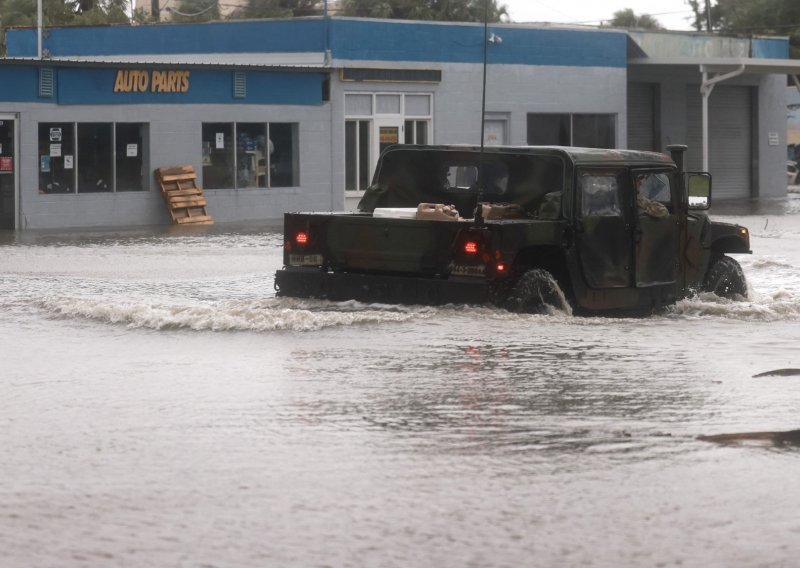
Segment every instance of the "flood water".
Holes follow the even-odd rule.
[[[525,566],[793,566],[800,552],[800,448],[760,444],[718,445],[696,439],[703,434],[800,429],[800,376],[753,377],[760,372],[800,365],[800,194],[773,210],[714,217],[750,226],[754,254],[737,256],[750,282],[750,299],[736,303],[705,296],[684,301],[667,313],[639,320],[516,315],[485,307],[405,307],[275,299],[272,280],[281,262],[281,234],[274,228],[220,226],[183,230],[5,234],[0,249],[0,328],[3,371],[0,381],[0,565],[12,567],[93,566],[336,567]]]

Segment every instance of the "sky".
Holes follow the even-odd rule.
[[[545,22],[596,25],[603,21],[611,20],[615,11],[630,8],[638,15],[646,13],[655,17],[666,29],[683,30],[692,30],[693,12],[685,0],[515,0],[499,0],[499,3],[507,6],[512,22]]]

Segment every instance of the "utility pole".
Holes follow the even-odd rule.
[[[710,0],[705,0],[706,14],[707,26],[707,30],[710,34],[712,31],[712,26],[711,13]]]
[[[43,55],[42,40],[43,9],[43,0],[37,0],[37,58],[41,60]]]

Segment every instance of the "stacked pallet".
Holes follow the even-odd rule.
[[[213,220],[207,211],[207,203],[201,188],[197,186],[196,174],[193,166],[178,166],[174,167],[164,167],[156,169],[156,176],[170,216],[175,224],[212,224]]]

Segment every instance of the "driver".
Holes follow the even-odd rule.
[[[646,186],[649,176],[645,174],[637,174],[636,180],[637,206],[640,214],[644,214],[654,218],[666,218],[669,214],[668,209],[661,203],[645,195],[647,193]]]

